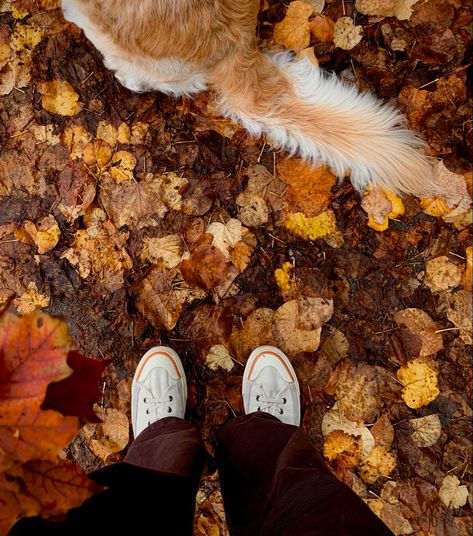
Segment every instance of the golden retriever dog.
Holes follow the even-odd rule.
[[[259,0],[62,0],[64,17],[82,28],[88,38],[103,55],[106,67],[114,71],[117,78],[125,87],[137,92],[157,90],[172,95],[192,95],[210,88],[216,91],[222,114],[235,120],[255,136],[265,134],[291,154],[298,154],[314,165],[325,164],[341,177],[349,172],[354,187],[362,193],[373,183],[393,192],[430,196],[436,191],[430,165],[423,152],[424,143],[405,127],[398,111],[383,104],[370,94],[363,93],[314,65],[307,59],[295,59],[290,52],[263,53],[258,47],[256,32]]]

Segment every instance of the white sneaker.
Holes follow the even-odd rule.
[[[258,411],[263,411],[275,416],[284,423],[300,426],[300,393],[298,381],[294,370],[287,356],[280,349],[270,346],[260,346],[252,352],[246,364],[243,376],[242,389],[244,408],[246,414]]]
[[[175,417],[184,418],[187,399],[187,383],[185,373],[180,359],[177,353],[169,347],[159,346],[151,349],[144,354],[137,367],[132,384],[132,400],[131,407],[133,432],[135,438],[149,425],[164,417]]]

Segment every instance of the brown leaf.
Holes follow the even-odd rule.
[[[422,357],[433,355],[443,348],[443,342],[441,333],[436,332],[440,329],[440,326],[430,318],[428,314],[419,309],[413,308],[407,308],[397,312],[394,316],[394,318],[398,326],[402,326],[406,329],[399,332],[403,340],[406,351],[411,350],[408,356],[413,357],[419,356]],[[419,343],[415,346],[409,341],[409,337],[413,337]]]
[[[204,298],[206,295],[205,291],[191,288],[182,280],[182,276],[178,270],[161,268],[158,267],[151,270],[145,279],[135,285],[135,290],[138,295],[137,305],[139,310],[151,323],[156,329],[165,329],[170,330],[174,328],[180,316],[184,304],[189,303],[195,300]]]
[[[335,396],[344,415],[349,419],[358,423],[371,422],[377,417],[383,403],[381,396],[380,396],[383,391],[384,381],[381,367],[374,367],[365,363],[355,363],[347,359],[338,363],[336,369],[325,388],[326,392],[331,395]]]
[[[230,266],[227,262],[224,255],[217,248],[212,245],[213,239],[213,235],[205,233],[201,237],[192,253],[190,258],[181,262],[181,272],[186,282],[193,286],[199,287],[205,290],[213,289],[225,281],[229,272]]]

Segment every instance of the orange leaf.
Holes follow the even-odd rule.
[[[5,314],[0,320],[0,448],[14,459],[21,462],[25,462],[35,458],[53,460],[57,454],[72,438],[78,429],[78,420],[74,417],[65,417],[54,411],[41,411],[40,407],[49,383],[60,380],[72,372],[65,361],[71,344],[66,324],[43,313],[37,312],[31,315],[20,318],[10,313]]]

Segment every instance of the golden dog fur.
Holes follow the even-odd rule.
[[[253,135],[266,134],[291,153],[297,153],[315,165],[323,162],[341,176],[350,170],[352,183],[362,193],[372,183],[396,192],[432,196],[436,192],[430,165],[423,153],[423,142],[405,127],[398,112],[368,94],[364,94],[312,65],[308,60],[295,60],[289,53],[265,54],[258,47],[255,33],[260,0],[62,0],[65,17],[82,27],[88,37],[104,55],[105,65],[115,71],[117,78],[126,86],[135,91],[159,90],[174,95],[191,95],[210,87],[218,92],[222,113],[240,123]]]

